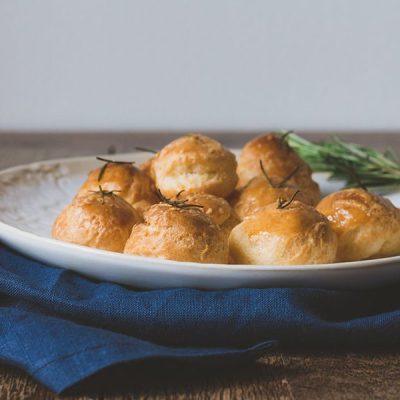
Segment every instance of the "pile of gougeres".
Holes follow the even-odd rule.
[[[319,186],[313,181],[311,169],[288,144],[283,135],[267,134],[253,139],[244,146],[237,162],[233,153],[211,138],[196,133],[175,139],[138,168],[131,162],[106,160],[104,165],[90,173],[73,200],[55,220],[52,231],[53,238],[85,246],[127,254],[190,262],[228,264],[290,265],[330,263],[384,257],[400,254],[400,211],[388,200],[361,188],[347,189],[333,193],[321,200]]]

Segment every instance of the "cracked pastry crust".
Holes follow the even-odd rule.
[[[194,204],[202,206],[201,210],[217,225],[220,226],[221,230],[228,235],[230,232],[240,221],[234,210],[225,199],[213,195],[202,193],[191,193],[185,194],[184,192],[179,195],[179,199],[187,200],[189,204]]]
[[[117,252],[123,252],[124,247],[134,224],[141,222],[142,219],[139,213],[124,200],[120,197],[113,194],[108,194],[103,196],[98,192],[85,194],[75,198],[59,215],[54,222],[52,230],[52,237],[59,240],[90,247]]]
[[[248,217],[233,229],[229,237],[230,256],[233,262],[237,264],[278,265],[313,264],[331,263],[335,261],[337,246],[337,239],[326,218],[312,207],[298,201],[294,201],[285,208],[279,208],[274,204],[265,207],[256,213]]]
[[[218,142],[208,137],[197,134],[190,134],[177,139],[165,146],[159,153],[155,155],[151,163],[151,175],[154,179],[156,185],[166,197],[172,197],[183,190],[187,193],[206,193],[221,197],[226,197],[232,192],[236,185],[238,180],[236,170],[237,165],[235,156]]]
[[[228,260],[228,252],[227,239],[221,230],[204,212],[197,208],[177,208],[167,204],[161,203],[152,206],[144,215],[144,222],[134,226],[123,253],[181,261],[207,263],[219,263],[226,264]]]
[[[317,210],[326,216],[338,237],[338,246],[337,261],[351,261],[392,256],[400,254],[400,212],[389,200],[360,188],[354,189],[348,189],[333,193],[324,198],[317,206]]]
[[[116,194],[124,199],[138,211],[142,213],[152,205],[158,202],[159,200],[155,192],[154,184],[150,177],[143,171],[130,164],[117,164],[109,163],[105,169],[100,181],[98,180],[101,167],[90,172],[87,179],[80,188],[77,196],[98,190],[100,184],[105,191],[115,191]]]

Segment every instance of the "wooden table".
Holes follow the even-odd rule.
[[[252,364],[187,367],[177,364],[156,364],[142,363],[131,367],[127,370],[116,367],[88,380],[83,391],[71,393],[68,398],[83,399],[242,399],[400,399],[400,352],[356,354],[346,352],[341,354],[327,352],[294,354],[277,350],[274,354]],[[69,156],[94,155],[102,153],[125,152],[133,150],[135,146],[145,146],[157,149],[173,137],[166,134],[161,141],[150,134],[73,134],[21,134],[15,135],[4,133],[0,135],[0,168],[39,160]],[[42,400],[59,398],[14,367],[0,365],[0,399],[33,399]],[[391,147],[400,151],[400,135],[393,133],[382,134],[370,133],[361,135],[351,135],[346,138],[377,148]],[[244,141],[243,135],[226,136],[217,134],[213,136],[232,146],[241,146]],[[310,139],[319,139],[320,135],[307,134]],[[88,396],[81,396],[82,392],[86,394],[93,394]]]

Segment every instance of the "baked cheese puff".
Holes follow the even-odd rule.
[[[201,206],[201,210],[207,215],[208,215],[213,222],[220,227],[222,231],[229,235],[230,232],[240,221],[237,215],[228,202],[224,199],[210,194],[202,193],[187,193],[183,192],[178,194],[177,199],[193,204]]]
[[[331,263],[335,261],[337,246],[337,239],[327,219],[314,208],[299,201],[281,201],[277,204],[272,204],[251,215],[233,229],[229,237],[230,256],[234,263],[239,264],[274,265],[291,265]]]
[[[152,205],[159,201],[155,191],[154,184],[150,177],[144,172],[137,168],[129,162],[115,161],[100,159],[105,161],[103,167],[95,169],[89,173],[88,177],[79,190],[77,196],[96,190],[100,184],[105,191],[112,191],[116,194],[124,199],[138,211],[142,213]]]
[[[198,207],[188,205],[184,206],[179,202],[174,204],[181,204],[179,207],[164,203],[160,203],[152,206],[144,213],[144,222],[134,226],[123,253],[179,261],[207,263],[220,263],[224,264],[228,262],[228,248],[226,238],[219,227]]]
[[[399,210],[389,200],[360,188],[352,188],[333,193],[321,200],[317,207],[318,211],[326,216],[338,237],[338,261],[351,261],[400,255],[400,215]]]
[[[257,176],[262,176],[262,172],[258,166],[261,160],[268,175],[278,180],[282,180],[296,170],[296,173],[286,182],[298,188],[313,200],[313,204],[317,204],[320,199],[320,193],[319,186],[312,178],[312,171],[308,165],[288,144],[284,137],[270,133],[256,138],[247,143],[244,147],[238,161],[238,165],[239,187],[243,187],[253,178]]]
[[[236,185],[238,180],[236,172],[237,163],[234,154],[225,148],[217,141],[205,136],[197,134],[191,134],[179,138],[173,141],[163,148],[154,158],[151,164],[152,174],[154,178],[156,185],[165,196],[172,197],[177,193],[183,190],[187,193],[205,193],[212,194],[219,197],[226,197],[232,192]]]
[[[140,214],[128,203],[122,198],[113,193],[100,188],[98,191],[90,192],[77,197],[59,214],[54,223],[52,229],[52,238],[89,247],[117,252],[123,252],[124,247],[134,225],[142,221]]]
[[[307,192],[301,191],[296,187],[286,182],[297,172],[297,168],[285,178],[282,180],[270,177],[265,170],[262,162],[260,160],[260,168],[264,175],[262,176],[253,177],[244,187],[237,190],[230,200],[231,204],[239,218],[243,219],[248,216],[258,211],[262,208],[270,204],[276,203],[280,199],[291,198],[296,192],[296,200],[300,201],[306,204],[314,205],[314,197]]]

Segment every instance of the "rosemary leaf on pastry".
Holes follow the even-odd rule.
[[[184,209],[193,208],[205,208],[201,205],[193,204],[188,203],[188,200],[173,200],[163,195],[159,189],[158,188],[156,192],[161,202],[168,204],[176,208]],[[182,192],[181,190],[176,197],[178,197]]]

